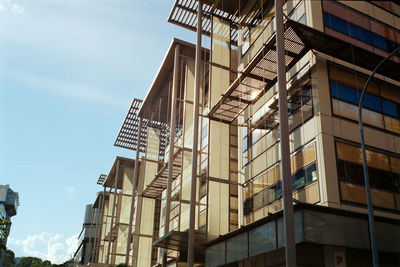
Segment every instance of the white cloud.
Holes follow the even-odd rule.
[[[72,199],[74,198],[75,188],[72,186],[66,186],[68,187],[64,188],[65,191],[68,197],[68,198]]]
[[[45,232],[37,235],[29,236],[24,240],[18,240],[10,237],[7,244],[11,247],[18,248],[24,255],[20,256],[31,256],[38,257],[44,260],[50,260],[51,262],[59,264],[64,262],[72,257],[78,245],[78,235],[74,235],[70,237],[66,238],[62,234],[51,235]]]
[[[75,188],[73,186],[69,186],[65,188],[66,192],[71,193],[75,192]]]
[[[23,6],[14,2],[13,0],[0,0],[0,11],[9,11],[14,15],[21,15],[25,13],[25,10]]]

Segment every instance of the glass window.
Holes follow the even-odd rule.
[[[246,151],[247,151],[248,147],[248,138],[247,135],[244,139],[243,137],[242,148],[243,152]]]
[[[306,23],[305,15],[304,15],[297,21],[300,23],[305,25]]]
[[[280,199],[281,197],[281,181],[280,181],[272,188],[274,188],[275,194],[275,200]]]
[[[239,235],[232,237],[226,241],[226,259],[227,263],[228,263],[240,260],[248,257],[248,248],[247,244],[248,244],[247,236],[247,232],[246,232]]]
[[[398,117],[397,107],[396,103],[393,102],[388,100],[382,99],[382,101],[383,113],[384,113],[393,117]]]
[[[332,27],[330,18],[330,14],[329,14],[325,12],[323,13],[324,21],[325,26],[330,28]]]
[[[249,161],[248,156],[248,151],[245,151],[243,154],[243,166],[245,166],[248,162]]]
[[[346,162],[345,168],[346,174],[347,182],[357,184],[364,185],[364,176],[363,172],[362,165]]]
[[[253,208],[253,199],[252,197],[250,198],[245,200],[244,203],[244,207],[243,205],[244,211],[244,215],[246,216],[250,214],[252,212]]]
[[[371,36],[370,32],[362,28],[350,23],[350,30],[351,36],[367,43],[369,44],[373,43],[371,41]]]
[[[219,266],[225,264],[225,242],[221,242],[207,248],[206,250],[206,254],[205,259],[206,257],[206,262],[207,266]]]
[[[367,93],[364,95],[363,106],[364,107],[380,112],[381,112],[382,108],[381,107],[381,102],[379,97]],[[361,96],[361,91],[357,91],[357,100],[356,104],[358,104],[360,100]]]
[[[263,197],[263,192],[261,192],[256,194],[255,194],[253,198],[253,211],[255,211],[259,209],[264,206]]]
[[[292,176],[292,186],[293,190],[297,190],[305,186],[305,171],[306,170],[302,169],[293,175]]]
[[[341,84],[337,84],[338,96],[341,99],[349,102],[354,104],[358,104],[358,99],[356,95],[356,91],[354,89]]]
[[[345,21],[337,17],[331,15],[330,18],[331,24],[331,28],[332,28],[337,31],[338,31],[347,35],[349,35],[349,30],[347,21]]]
[[[374,168],[369,167],[368,170],[372,187],[375,188],[389,191],[393,191],[395,187],[395,180],[397,179],[398,175],[394,173]]]
[[[307,170],[307,183],[310,183],[318,179],[317,174],[316,167],[316,163],[314,163],[308,167]]]
[[[339,98],[339,95],[337,91],[337,83],[333,81],[330,81],[331,95],[332,97]]]
[[[249,231],[249,255],[250,257],[269,251],[276,249],[276,232],[275,221],[272,221]]]

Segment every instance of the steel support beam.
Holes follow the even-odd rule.
[[[276,14],[275,18],[276,26],[276,41],[277,59],[278,71],[277,75],[278,89],[278,97],[279,113],[280,135],[281,165],[283,184],[283,200],[284,226],[285,248],[285,256],[286,266],[292,267],[296,266],[296,249],[294,235],[294,221],[293,212],[292,189],[291,169],[290,160],[289,134],[288,123],[288,110],[287,95],[285,51],[284,44],[283,0],[275,0],[275,6]]]
[[[136,207],[135,206],[135,200],[137,188],[138,181],[139,163],[140,150],[141,134],[142,120],[143,119],[139,118],[138,132],[136,148],[136,156],[134,166],[134,174],[132,183],[133,183],[132,187],[131,204],[130,214],[129,219],[128,234],[126,251],[126,255],[125,264],[129,266],[129,251],[131,242],[133,242],[132,228],[133,216]]]
[[[169,148],[168,169],[168,173],[166,193],[166,209],[164,227],[164,235],[169,232],[170,211],[171,201],[171,193],[173,169],[174,153],[174,148],[176,121],[176,107],[178,86],[179,74],[179,66],[180,46],[178,43],[175,47],[173,77],[172,89],[171,112],[170,127]],[[167,267],[167,249],[163,249],[163,267]]]
[[[201,60],[201,52],[202,30],[202,0],[198,0],[197,25],[197,41],[196,45],[195,66],[195,84],[194,99],[193,126],[193,137],[192,160],[191,185],[190,198],[190,218],[189,225],[188,248],[188,267],[194,267],[194,254],[195,232],[195,210],[196,194],[197,172],[197,161],[198,139],[199,110],[199,94],[200,90]]]
[[[113,204],[111,218],[110,228],[108,245],[107,252],[106,263],[106,267],[109,263],[109,260],[111,244],[112,233],[114,221],[114,216],[116,203],[117,193],[117,182],[119,174],[120,165],[120,161],[121,160],[117,159],[117,164],[115,177],[114,194]]]

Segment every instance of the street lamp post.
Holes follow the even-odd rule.
[[[386,57],[378,64],[370,75],[362,91],[358,108],[358,119],[361,143],[361,147],[363,164],[364,179],[366,195],[367,202],[368,216],[369,227],[370,243],[371,250],[372,254],[373,266],[375,267],[379,266],[379,261],[378,252],[376,247],[374,226],[373,209],[371,196],[369,179],[366,154],[362,120],[362,109],[364,96],[367,88],[373,76],[382,64],[397,52],[400,50],[400,46],[391,53],[391,54]]]

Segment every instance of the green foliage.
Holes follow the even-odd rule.
[[[6,250],[5,252],[4,263],[3,261],[4,267],[13,267],[15,264],[15,256],[14,252],[10,250]]]
[[[121,263],[116,266],[118,267],[127,267],[127,264],[123,263]]]
[[[43,266],[52,266],[52,265],[51,261],[47,260],[46,260],[44,261],[43,262]]]
[[[31,267],[35,266],[35,267],[39,266],[41,267],[42,265],[42,260],[40,258],[32,257],[22,257],[20,263],[19,262],[18,267]]]
[[[11,225],[11,222],[3,217],[2,215],[0,218],[0,249],[6,249],[6,240],[9,233],[9,229]]]
[[[73,266],[73,260],[69,260],[61,264],[56,264],[50,263],[52,262],[48,260],[42,261],[42,259],[34,257],[22,257],[20,262],[18,265],[18,267],[68,267]],[[14,265],[10,266],[10,267],[12,267]],[[8,267],[9,267],[9,266],[5,266]]]

